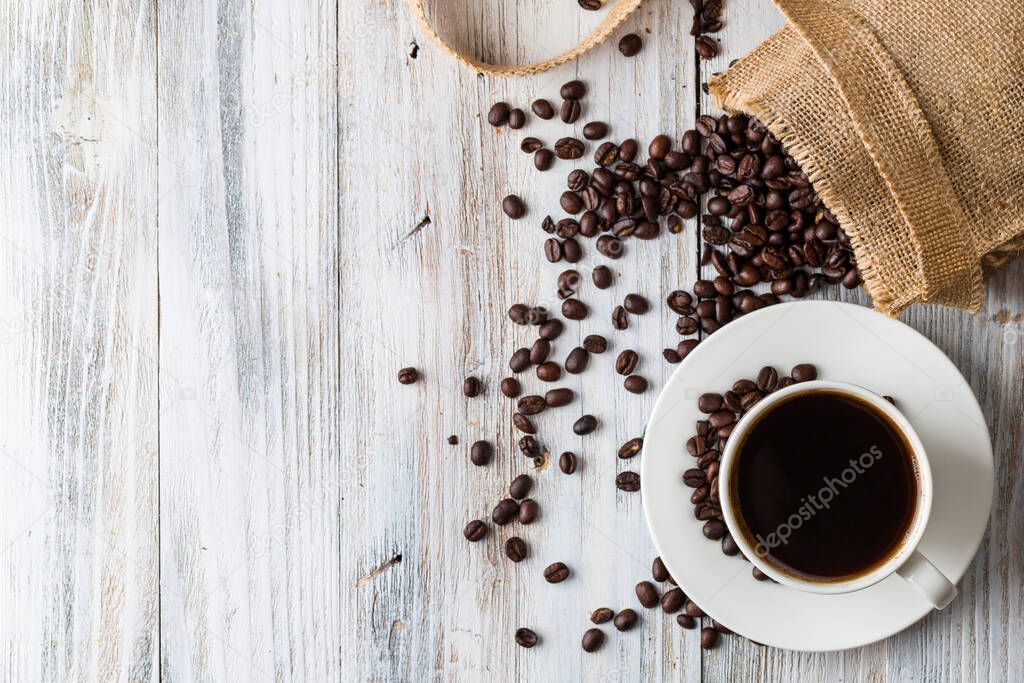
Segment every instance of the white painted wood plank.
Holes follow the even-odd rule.
[[[150,4],[127,1],[114,3],[4,3],[0,8],[0,58],[5,74],[0,81],[0,202],[5,207],[0,229],[0,567],[0,675],[6,680],[158,680],[157,412],[156,221],[156,67],[154,18]]]
[[[337,357],[336,63],[334,3],[214,2],[160,4],[160,93],[161,453],[161,534],[163,678],[167,680],[325,680],[336,677],[343,646],[339,625],[339,499],[349,485],[338,443],[339,399]]]

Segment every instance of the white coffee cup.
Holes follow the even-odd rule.
[[[918,588],[936,609],[943,609],[955,598],[958,589],[917,548],[928,522],[933,498],[933,480],[925,449],[910,423],[898,409],[888,401],[863,387],[847,383],[817,380],[795,384],[770,394],[757,403],[735,426],[728,439],[719,467],[719,500],[727,527],[744,556],[767,575],[779,583],[809,592],[831,594],[851,592],[868,587],[895,573]],[[733,484],[739,456],[748,431],[765,414],[781,403],[796,396],[821,391],[843,394],[870,406],[889,420],[900,432],[908,445],[917,470],[917,496],[912,519],[902,540],[878,566],[847,579],[820,580],[790,572],[771,562],[766,549],[755,547],[741,517],[735,495],[736,488]]]

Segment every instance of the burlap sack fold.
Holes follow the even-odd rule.
[[[711,92],[726,110],[747,112],[762,120],[792,153],[851,239],[866,287],[878,309],[893,316],[917,301],[935,302],[976,312],[980,306],[984,279],[1024,249],[1024,19],[1024,3],[1019,1],[943,0],[774,0],[789,23],[710,84]]]

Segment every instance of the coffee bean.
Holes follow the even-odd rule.
[[[475,442],[471,445],[470,458],[472,463],[477,466],[483,466],[489,463],[493,454],[493,446],[488,442],[480,440]]]
[[[638,365],[639,357],[637,353],[629,348],[620,352],[616,360],[615,365],[616,372],[621,375],[628,375],[632,374]]]
[[[694,298],[688,293],[681,290],[677,290],[670,293],[667,298],[666,302],[670,309],[678,315],[687,315],[693,313],[692,303]]]
[[[550,319],[541,325],[538,331],[538,335],[542,340],[549,341],[556,339],[562,332],[564,328],[564,324],[559,319]]]
[[[462,390],[465,397],[472,398],[478,396],[481,391],[481,383],[479,379],[473,375],[469,377],[465,378]]]
[[[668,363],[673,364],[679,363],[681,359],[677,352],[673,349],[669,348],[665,348],[662,352],[663,357]]]
[[[581,99],[586,95],[587,89],[586,84],[579,80],[573,80],[562,85],[560,89],[560,96],[564,99]]]
[[[450,435],[447,439],[447,443],[450,445],[457,445],[459,441],[457,436],[455,435]]]
[[[500,526],[508,525],[517,515],[519,506],[517,502],[509,498],[501,500],[493,509],[491,517],[493,522]]]
[[[650,306],[648,301],[642,296],[638,294],[628,294],[624,300],[624,308],[630,313],[638,315],[641,315],[649,311]]]
[[[649,145],[648,153],[651,159],[663,159],[671,148],[671,143],[669,137],[662,134],[654,137]]]
[[[696,40],[695,47],[698,54],[702,59],[713,59],[718,53],[718,44],[712,39],[706,36],[700,36]]]
[[[513,416],[512,420],[515,427],[520,431],[526,434],[536,434],[537,431],[535,426],[531,420],[523,414],[516,412]]]
[[[520,146],[521,151],[532,154],[543,147],[542,141],[535,137],[526,137],[521,141]]]
[[[563,254],[566,261],[570,263],[578,263],[582,257],[582,250],[578,242],[574,239],[565,239],[562,245]]]
[[[584,338],[582,347],[590,353],[601,354],[605,352],[608,346],[607,341],[602,335],[591,334]]]
[[[644,377],[637,375],[629,375],[624,381],[624,388],[631,393],[636,394],[644,393],[648,389],[649,385],[648,381]]]
[[[595,11],[600,10],[603,4],[602,0],[578,0],[578,3],[581,8],[588,11]]]
[[[573,320],[581,320],[587,317],[588,311],[587,306],[577,299],[571,298],[565,300],[562,304],[562,313],[565,318]]]
[[[606,167],[614,163],[619,151],[618,147],[609,140],[599,145],[594,155],[594,162],[601,167]],[[595,171],[595,177],[597,176]]]
[[[597,651],[603,644],[605,640],[605,636],[604,632],[597,628],[590,628],[584,633],[581,644],[584,651],[590,653]]]
[[[560,197],[560,205],[565,212],[571,214],[577,214],[583,209],[582,201],[577,193],[570,191],[564,191]]]
[[[626,471],[618,474],[616,478],[616,488],[625,492],[634,492],[639,490],[640,486],[640,475],[631,471]]]
[[[703,611],[691,600],[687,600],[684,605],[684,613],[685,613],[695,619],[701,618],[705,616]]]
[[[561,407],[570,404],[573,400],[575,395],[572,389],[566,388],[559,388],[550,390],[545,394],[544,401],[548,407]]]
[[[656,582],[665,582],[669,577],[669,573],[660,556],[655,558],[652,564],[652,576]]]
[[[682,478],[685,485],[690,487],[695,488],[705,483],[707,479],[706,473],[702,469],[696,468],[692,468],[685,471]]]
[[[632,57],[636,55],[642,50],[643,42],[640,36],[630,32],[621,38],[618,45],[618,49],[623,56]]]
[[[505,197],[502,202],[502,209],[507,216],[512,219],[518,219],[524,216],[526,212],[525,206],[520,198],[516,195],[510,194]]]
[[[662,611],[667,614],[671,614],[677,612],[683,607],[686,597],[682,590],[677,587],[664,593],[661,599],[661,603]]]
[[[726,533],[721,540],[721,547],[724,554],[728,556],[735,556],[740,553],[740,549],[731,533]]]
[[[585,148],[584,144],[578,139],[570,137],[563,137],[556,141],[554,148],[555,155],[559,158],[569,160],[581,158],[584,154]]]
[[[417,382],[419,378],[419,373],[416,368],[410,367],[399,369],[398,376],[398,381],[404,385],[409,385]]]
[[[569,269],[561,272],[558,277],[557,282],[559,297],[563,299],[573,295],[580,283],[581,279],[579,272],[573,269]]]
[[[608,133],[608,126],[606,123],[599,121],[591,121],[584,125],[583,130],[584,137],[589,140],[597,140],[606,137]]]
[[[573,425],[573,432],[577,435],[586,435],[592,433],[597,427],[597,419],[592,415],[587,414],[580,417]]]
[[[711,540],[719,540],[725,535],[726,531],[725,523],[718,519],[713,519],[706,521],[702,529],[704,536]]]
[[[708,627],[701,628],[701,635],[700,640],[702,649],[712,649],[717,646],[719,634],[714,628]]]
[[[539,514],[540,509],[538,504],[534,499],[526,498],[520,504],[517,516],[518,523],[526,525],[533,523]]]
[[[562,260],[563,256],[563,251],[562,244],[557,238],[550,238],[544,241],[544,252],[546,260],[552,263],[556,263]]]
[[[572,374],[581,374],[586,368],[589,361],[589,353],[585,348],[579,347],[575,347],[568,355],[565,361],[565,370]]]
[[[676,351],[680,358],[684,358],[698,345],[699,341],[695,339],[688,339],[680,342],[677,346]]]
[[[582,108],[578,99],[569,98],[562,101],[559,112],[559,116],[562,122],[569,124],[575,123],[579,118],[581,114]]]
[[[568,567],[563,562],[554,562],[544,569],[544,577],[548,583],[560,583],[567,579],[571,573]]]
[[[610,269],[602,265],[594,268],[592,272],[592,278],[595,285],[599,289],[606,289],[612,285],[613,277]]]
[[[610,259],[617,259],[621,257],[623,253],[623,246],[621,241],[618,237],[611,235],[602,235],[597,239],[596,246],[599,253]]]
[[[562,453],[559,458],[559,468],[564,474],[571,475],[576,471],[577,465],[577,459],[574,453],[566,451]]]
[[[522,372],[530,366],[529,355],[530,357],[530,350],[524,347],[514,352],[509,361],[509,368],[516,373]]]
[[[802,382],[814,380],[817,378],[817,370],[814,365],[805,363],[794,366],[791,372],[791,376],[795,382]]]
[[[733,410],[729,409],[722,409],[717,411],[716,411],[709,416],[708,420],[712,428],[717,429],[732,424],[735,420],[735,414]],[[735,392],[731,392],[735,396]]]
[[[525,542],[517,536],[513,536],[506,540],[504,548],[506,556],[510,561],[517,563],[526,558],[528,550]]]
[[[529,458],[534,459],[540,456],[541,452],[540,446],[537,440],[533,435],[528,434],[520,438],[518,442],[518,448],[524,456]]]
[[[778,387],[779,376],[777,370],[770,366],[764,366],[759,372],[757,376],[756,383],[759,389],[769,392],[773,391]]]
[[[620,144],[618,154],[619,160],[625,163],[630,163],[635,159],[639,150],[639,145],[635,139],[630,138],[624,141]]]
[[[508,122],[510,113],[510,108],[508,104],[504,102],[498,102],[492,105],[487,115],[487,120],[490,125],[497,127],[504,125]]]
[[[594,610],[589,617],[593,624],[602,624],[612,620],[615,615],[614,611],[607,607],[603,607]]]
[[[698,409],[705,414],[711,414],[716,412],[722,408],[723,403],[723,399],[722,395],[708,392],[701,395],[698,399]]]
[[[521,385],[519,381],[511,377],[506,377],[501,380],[500,385],[500,390],[503,395],[509,398],[515,398],[519,396],[521,392]]]
[[[613,327],[617,330],[624,330],[628,328],[628,320],[626,316],[626,312],[623,306],[616,306],[613,310],[611,319]]]
[[[486,523],[480,520],[471,520],[464,528],[463,532],[466,539],[471,542],[476,542],[481,540],[487,535],[487,528]]]
[[[546,148],[540,148],[534,154],[534,164],[536,169],[543,172],[549,170],[553,165],[555,156],[553,152]]]
[[[621,632],[627,631],[633,628],[638,621],[638,614],[632,609],[627,608],[619,612],[615,617],[613,623],[616,629]]]
[[[535,632],[528,628],[520,628],[515,631],[515,641],[520,647],[527,648],[531,648],[535,646],[539,639]]]
[[[548,120],[554,117],[554,109],[548,100],[541,98],[533,101],[531,105],[531,111],[541,119]]]
[[[638,600],[643,607],[648,608],[652,608],[659,603],[660,597],[657,588],[650,581],[642,581],[635,586],[635,593]]]
[[[685,629],[691,629],[695,628],[696,624],[696,620],[692,617],[684,613],[680,613],[682,614],[677,614],[676,619],[678,625]]]
[[[534,483],[532,477],[526,474],[521,474],[513,479],[509,486],[509,493],[512,498],[520,501],[528,495]]]
[[[548,382],[554,382],[561,378],[561,370],[557,363],[551,362],[550,361],[539,364],[536,369],[536,375],[541,381]]]
[[[546,404],[544,398],[538,395],[527,395],[518,400],[517,405],[519,412],[525,415],[530,416],[541,413],[546,408]]]

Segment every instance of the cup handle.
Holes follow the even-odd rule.
[[[941,610],[948,606],[958,594],[956,586],[944,575],[920,552],[915,551],[910,557],[897,571],[899,575],[919,589],[932,604],[935,609]]]

